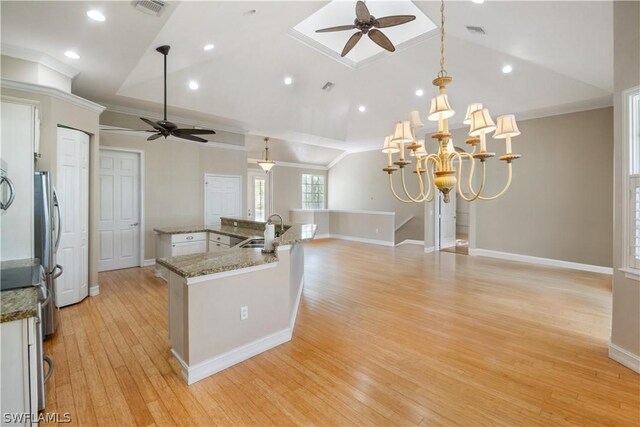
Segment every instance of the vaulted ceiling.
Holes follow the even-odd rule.
[[[425,117],[429,99],[436,91],[431,82],[439,68],[439,37],[436,30],[427,37],[355,69],[291,36],[292,29],[328,3],[323,1],[259,1],[171,2],[160,17],[145,15],[134,8],[130,2],[58,1],[36,2],[1,1],[1,43],[43,52],[81,71],[72,84],[74,93],[99,103],[160,112],[162,101],[162,56],[154,50],[159,45],[170,44],[168,88],[169,113],[238,130],[252,135],[256,146],[264,135],[294,144],[316,145],[337,150],[355,151],[378,147],[395,122],[417,108]],[[487,0],[483,5],[467,1],[447,1],[447,71],[455,79],[448,92],[453,107],[458,113],[452,122],[459,125],[468,103],[482,101],[494,116],[511,112],[522,118],[602,106],[611,104],[613,56],[612,39],[612,1],[495,1]],[[414,1],[415,5],[438,25],[440,2]],[[104,22],[93,22],[84,15],[88,9],[100,9],[108,19]],[[370,0],[366,3],[375,16],[377,7],[393,10],[393,5]],[[353,21],[353,13],[334,17],[336,25]],[[469,25],[484,27],[485,35],[471,34],[465,27]],[[82,58],[73,61],[62,54],[69,49],[76,50]],[[500,72],[505,63],[514,66],[511,75]],[[336,85],[330,92],[320,89],[328,80]],[[187,85],[192,79],[199,82],[199,90],[190,90]],[[206,43],[216,44],[210,52],[202,49]],[[293,79],[291,86],[282,83],[286,75]],[[417,89],[425,90],[422,98],[415,95]],[[351,33],[344,32],[345,43]],[[364,37],[360,44],[372,42]]]

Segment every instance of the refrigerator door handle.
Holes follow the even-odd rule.
[[[2,201],[0,201],[0,209],[7,211],[14,201],[15,197],[15,188],[13,182],[6,176],[2,176],[0,179],[0,186],[5,183],[6,183],[9,189],[9,196],[7,201],[6,202]]]
[[[54,253],[57,252],[60,243],[61,233],[61,228],[62,224],[60,207],[59,202],[55,188],[53,190],[53,203],[56,210],[57,221],[56,232],[56,238],[54,248]]]
[[[51,271],[52,277],[52,279],[56,279],[62,275],[64,270],[62,266],[58,264],[57,263],[52,272]],[[56,270],[60,270],[57,272],[56,274]]]

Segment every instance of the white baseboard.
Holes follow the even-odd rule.
[[[294,306],[292,314],[291,313],[290,328],[291,334],[293,334],[294,329],[296,320],[297,318],[297,314],[303,290],[304,284],[304,275],[301,279],[297,296]]]
[[[155,258],[153,259],[145,259],[143,262],[143,267],[145,267],[152,266],[156,264],[156,262]]]
[[[609,267],[598,266],[573,262],[524,255],[477,248],[473,249],[469,248],[469,255],[474,256],[481,256],[534,264],[564,268],[611,275],[613,274],[613,269]]]
[[[314,240],[322,239],[326,239],[331,238],[331,235],[329,234],[320,234],[322,235],[316,234],[314,238]]]
[[[640,356],[632,353],[610,342],[609,345],[608,356],[612,359],[626,367],[640,374]]]
[[[435,251],[435,247],[431,246],[432,247],[425,247],[424,250],[425,253],[431,253]]]
[[[364,238],[349,236],[332,234],[328,237],[341,240],[353,241],[363,243],[394,247],[396,245],[391,241],[372,239]]]
[[[405,239],[405,240],[395,245],[396,246],[400,246],[406,244],[420,245],[424,245],[424,241],[417,240]]]
[[[282,344],[291,340],[292,332],[290,328],[287,328],[267,336],[200,363],[190,367],[172,348],[171,351],[182,366],[182,376],[189,385],[214,374],[263,352]]]
[[[89,288],[89,296],[93,297],[99,295],[100,291],[99,290],[99,285],[97,285]]]

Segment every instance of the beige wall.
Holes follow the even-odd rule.
[[[286,166],[278,166],[276,158],[276,164],[270,172],[271,185],[272,191],[272,205],[271,209],[272,213],[277,213],[283,216],[286,222],[290,210],[302,208],[302,174],[320,175],[325,177],[325,201],[327,196],[327,170],[290,167]],[[250,170],[262,170],[257,164],[249,164]]]
[[[64,75],[44,65],[34,62],[3,55],[0,57],[1,65],[1,74],[4,79],[29,83],[52,87],[56,88],[65,92],[71,92],[71,79]]]
[[[162,139],[149,143],[144,137],[106,132],[101,132],[100,147],[114,147],[144,151],[144,227],[145,259],[155,259],[155,236],[152,228],[204,224],[204,175],[208,173],[228,175],[238,175],[242,177],[242,212],[246,212],[246,199],[247,161],[246,152],[240,150],[209,147],[205,144],[166,140]],[[106,112],[101,117],[101,123],[116,126],[145,128],[143,123],[138,124],[135,117]],[[235,134],[227,134],[224,138],[236,140]],[[224,137],[216,135],[216,141]]]
[[[475,247],[498,251],[608,267],[612,265],[611,253],[613,144],[613,108],[604,108],[587,111],[522,121],[518,123],[522,135],[513,139],[513,150],[523,156],[515,162],[513,182],[507,193],[495,201],[475,201]],[[497,157],[487,161],[487,183],[485,195],[493,195],[500,191],[506,180],[506,164],[496,158],[504,153],[504,141],[488,138],[488,150],[497,152]],[[467,128],[454,130],[452,134],[457,146],[464,146]]]
[[[625,171],[624,164],[628,159],[624,154],[625,142],[623,128],[623,101],[622,92],[630,88],[640,85],[640,2],[618,1],[614,3],[614,136],[615,143],[614,152],[615,163],[614,170],[614,219],[613,263],[614,270],[613,291],[613,309],[611,342],[636,356],[640,355],[640,286],[638,282],[625,277],[624,273],[618,270],[624,265],[623,211],[622,213],[623,199],[628,196],[623,192],[622,183]]]
[[[405,226],[398,231],[396,237],[396,244],[401,239],[423,240],[424,228],[424,207],[422,203],[405,204],[396,200],[389,189],[388,174],[381,170],[386,164],[386,157],[378,150],[350,154],[329,170],[328,177],[329,187],[328,208],[334,210],[362,210],[396,212],[395,221],[400,224],[413,215],[414,219]],[[406,175],[409,189],[412,195],[417,195],[417,186],[412,170],[408,169]],[[396,191],[402,193],[399,172],[393,174]]]

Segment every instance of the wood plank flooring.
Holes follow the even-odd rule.
[[[419,246],[405,245],[394,249],[326,239],[305,245],[305,288],[292,341],[188,387],[179,376],[179,366],[170,353],[167,329],[167,285],[153,276],[153,268],[119,270],[100,274],[100,295],[60,310],[61,326],[54,338],[46,342],[45,351],[55,359],[55,373],[47,385],[47,412],[70,412],[73,424],[82,425],[450,425],[640,425],[640,376],[606,357],[610,330],[611,284],[608,276],[446,253],[424,254]]]

